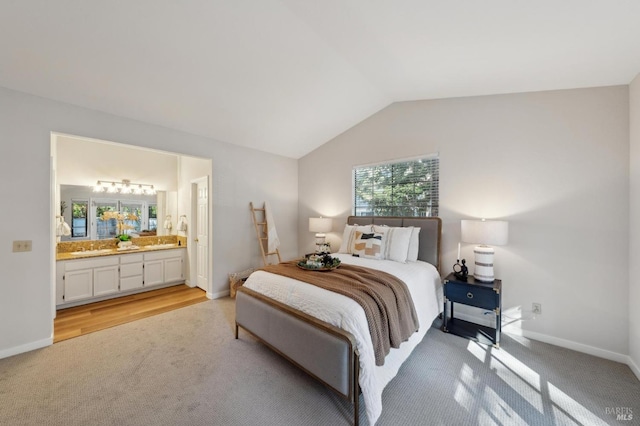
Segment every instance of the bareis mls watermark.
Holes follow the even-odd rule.
[[[615,416],[617,421],[629,421],[633,420],[633,412],[632,408],[628,407],[605,407],[605,414]]]

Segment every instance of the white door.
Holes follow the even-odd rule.
[[[209,261],[208,248],[208,222],[209,224],[208,209],[209,198],[208,189],[208,181],[206,177],[196,181],[197,187],[196,220],[196,285],[203,290],[207,291]]]

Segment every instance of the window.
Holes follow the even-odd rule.
[[[120,212],[125,214],[124,224],[126,230],[124,233],[128,234],[132,232],[136,233],[142,230],[141,226],[143,217],[142,214],[143,210],[143,206],[141,203],[131,202],[124,202],[120,201]]]
[[[87,216],[88,200],[72,200],[72,216],[71,237],[87,237],[87,225],[88,223]]]
[[[151,221],[157,224],[157,219],[150,219],[149,214],[157,215],[155,204],[149,204],[145,201],[117,199],[92,199],[92,206],[93,212],[92,239],[104,239],[113,238],[122,233],[127,234],[138,233],[145,229]],[[105,212],[117,212],[120,219],[108,215],[104,221],[102,218]]]
[[[105,212],[118,212],[118,203],[117,199],[112,201],[98,201],[94,202],[95,210],[94,220],[95,226],[95,238],[91,239],[101,239],[114,238],[117,234],[117,222],[115,218],[111,218],[107,220],[100,219]]]
[[[359,216],[437,216],[439,199],[439,157],[435,155],[422,158],[354,168],[354,215]]]
[[[149,204],[148,207],[148,230],[153,231],[153,230],[157,230],[157,205],[155,204]]]

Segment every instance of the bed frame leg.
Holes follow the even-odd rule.
[[[237,341],[238,337],[238,333],[239,327],[237,323],[235,323],[235,338]]]
[[[359,395],[357,395],[355,396],[354,405],[354,426],[359,426]]]
[[[354,351],[354,362],[353,369],[354,367],[353,380],[353,385],[354,407],[354,426],[359,426],[359,367],[360,369],[359,362],[359,355],[357,351]]]

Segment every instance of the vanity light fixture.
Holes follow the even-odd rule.
[[[101,180],[97,181],[97,183],[93,188],[93,192],[103,192],[112,193],[129,194],[133,193],[139,195],[155,195],[156,191],[153,185],[149,184],[132,183],[130,180],[124,179],[120,182],[117,182]]]

